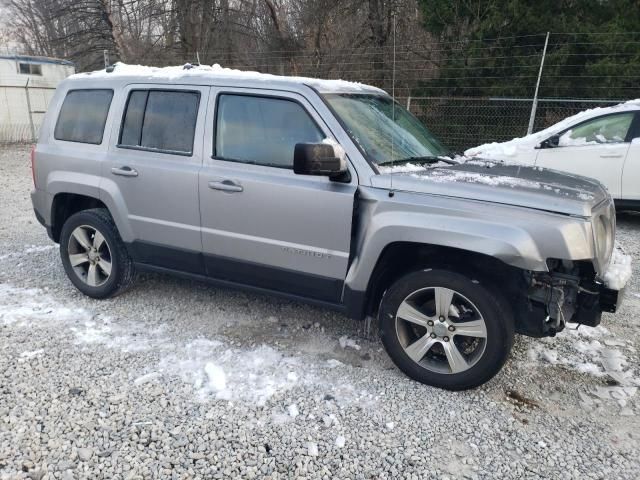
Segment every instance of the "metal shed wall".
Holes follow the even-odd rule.
[[[71,62],[36,57],[14,56],[0,56],[0,143],[25,142],[30,142],[34,141],[49,103],[59,82],[76,71]],[[19,67],[20,63],[39,65],[42,75],[20,73]]]

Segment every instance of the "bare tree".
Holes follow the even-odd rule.
[[[390,79],[393,15],[398,17],[398,42],[411,43],[418,39],[429,40],[421,26],[417,0],[0,0],[6,3],[9,28],[15,38],[28,53],[69,58],[75,61],[80,70],[96,68],[102,65],[102,51],[107,49],[112,59],[133,63],[151,63],[159,65],[193,62],[198,58],[205,63],[218,62],[230,67],[245,68],[280,74],[295,74],[333,78],[344,77],[386,86]]]

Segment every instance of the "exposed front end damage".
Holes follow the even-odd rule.
[[[526,314],[528,318],[526,322],[521,322],[521,333],[537,337],[552,336],[563,330],[568,322],[594,327],[600,324],[602,312],[615,312],[623,297],[624,289],[614,289],[609,287],[595,272],[591,262],[583,261],[571,261],[549,260],[549,272],[525,272],[525,280],[528,286]]]

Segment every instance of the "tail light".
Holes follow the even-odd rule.
[[[35,154],[36,146],[34,145],[31,150],[31,166],[32,176],[34,187],[35,188],[37,188],[36,182],[35,165]]]

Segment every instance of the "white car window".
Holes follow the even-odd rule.
[[[632,112],[618,114],[605,116],[593,119],[566,131],[560,136],[558,146],[570,146],[591,145],[609,143],[622,143],[624,142],[635,113]]]

